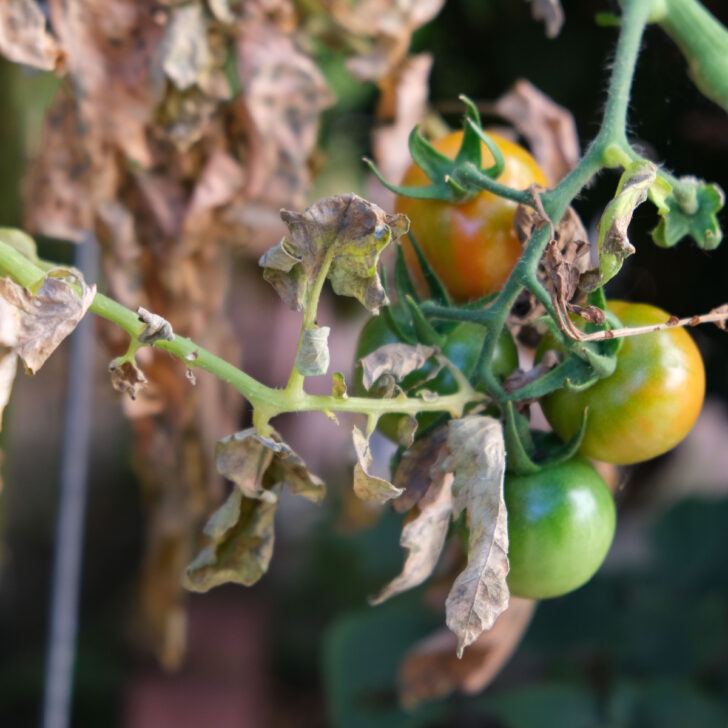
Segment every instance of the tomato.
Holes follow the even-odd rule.
[[[613,540],[616,518],[614,501],[605,483],[589,462],[579,456],[562,464],[546,468],[534,474],[506,476],[504,487],[508,519],[510,569],[508,583],[512,594],[523,598],[542,599],[559,596],[575,589],[587,582],[601,566]]]
[[[485,332],[482,326],[472,323],[464,322],[457,325],[447,336],[442,353],[461,370],[468,371],[475,366],[481,347]],[[381,346],[399,341],[395,333],[390,329],[382,316],[375,316],[368,320],[362,329],[356,351],[357,361]],[[504,329],[496,347],[492,364],[493,372],[500,377],[504,377],[511,373],[518,365],[518,353],[515,343],[509,332]],[[423,388],[442,394],[450,394],[457,391],[457,384],[448,369],[443,369],[437,376],[423,384]],[[437,365],[434,361],[428,361],[422,369],[414,372],[404,379],[401,385],[405,391],[426,379],[433,373]],[[397,441],[397,428],[402,415],[386,415],[379,419],[378,429],[391,439]],[[434,412],[418,414],[419,429],[423,429],[440,417],[442,413]],[[366,392],[362,384],[361,367],[357,367],[355,378],[355,390],[362,395]]]
[[[589,408],[585,435],[581,449],[582,453],[595,459],[618,464],[630,464],[650,459],[668,451],[683,439],[691,429],[701,410],[705,389],[705,372],[700,352],[688,332],[681,328],[671,329],[625,338],[618,356],[616,371],[609,377],[602,379],[583,392],[575,392],[563,389],[548,395],[541,402],[546,418],[559,436],[567,441],[579,429],[584,409]],[[607,307],[627,326],[632,327],[666,322],[670,315],[653,305],[611,301]],[[551,347],[542,342],[538,354]]]
[[[455,300],[462,301],[481,297],[500,290],[521,255],[522,248],[512,225],[518,204],[483,190],[469,201],[464,203],[396,197],[396,210],[409,216],[412,233],[431,265]],[[505,168],[496,181],[502,184],[523,190],[532,184],[547,185],[546,177],[530,154],[521,147],[495,134],[489,134],[504,156]],[[463,132],[458,131],[433,142],[435,149],[453,159],[460,147]],[[423,186],[431,182],[418,166],[413,164],[405,173],[402,184],[408,186]],[[421,279],[422,275],[412,246],[406,240],[403,244],[408,266],[413,275]],[[482,168],[492,166],[494,160],[486,145],[482,144]]]

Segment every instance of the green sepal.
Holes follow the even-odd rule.
[[[502,153],[500,149],[485,131],[471,119],[468,119],[466,127],[466,134],[468,129],[472,129],[477,134],[479,142],[481,141],[486,144],[494,159],[494,165],[482,171],[488,176],[495,180],[501,175],[505,167],[505,161]]]
[[[452,300],[445,286],[433,268],[413,235],[409,232],[408,236],[411,244],[417,256],[418,262],[428,287],[430,294],[430,299],[436,303],[446,306],[452,306]]]
[[[585,361],[575,356],[569,356],[554,368],[536,380],[513,392],[508,395],[508,401],[532,400],[538,399],[564,387],[576,391],[584,390],[597,382],[599,378]]]
[[[533,436],[538,455],[544,454],[536,460],[541,467],[551,467],[559,465],[573,458],[579,450],[585,435],[589,410],[585,409],[582,415],[582,419],[578,431],[564,444],[554,433],[534,432]]]
[[[652,233],[652,239],[659,247],[672,247],[688,234],[703,250],[713,250],[721,243],[723,235],[716,215],[722,208],[725,202],[724,191],[717,185],[693,178],[683,177],[667,196],[662,198],[663,208],[660,212],[662,218]]]
[[[537,473],[541,470],[541,466],[533,461],[529,452],[529,446],[534,447],[529,433],[528,440],[524,443],[523,428],[519,421],[526,419],[516,412],[512,402],[507,402],[505,408],[505,421],[504,434],[507,456],[507,470],[518,475],[525,475]]]
[[[418,302],[421,300],[415,288],[408,271],[403,251],[402,246],[398,245],[396,251],[396,255],[394,273],[394,282],[398,300],[403,301],[408,295]]]
[[[445,337],[438,332],[424,315],[416,301],[411,296],[406,296],[405,300],[410,312],[416,337],[418,341],[427,345],[432,345],[437,346],[442,349],[445,343]]]
[[[384,306],[380,309],[380,313],[385,323],[392,333],[400,340],[408,344],[413,345],[417,343],[411,323],[407,319],[409,318],[408,309],[403,303],[403,298],[399,296],[397,304]],[[382,264],[381,278],[385,293],[390,300],[388,293],[386,279],[386,272]],[[407,315],[405,320],[400,321],[396,315],[398,310]]]

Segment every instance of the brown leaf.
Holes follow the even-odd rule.
[[[324,266],[335,294],[355,297],[372,313],[377,314],[380,307],[388,302],[377,268],[381,251],[407,231],[408,223],[404,215],[390,214],[355,194],[350,193],[321,199],[301,213],[282,210],[281,216],[289,228],[289,234],[262,256],[259,263],[264,269],[264,278],[271,283],[286,304],[294,310],[304,310],[321,271]]]
[[[95,285],[90,288],[81,280],[82,291],[80,296],[66,281],[48,276],[41,287],[35,294],[8,278],[0,278],[0,296],[6,305],[5,312],[12,322],[15,341],[12,348],[23,360],[27,370],[34,374],[59,345],[73,330],[84,315],[94,298],[96,291]]]
[[[393,509],[400,513],[404,513],[416,506],[419,501],[428,490],[441,473],[439,469],[443,455],[446,451],[446,445],[448,430],[446,425],[434,430],[426,436],[417,441],[414,445],[404,452],[393,477],[394,485],[404,490],[403,494],[393,502]]]
[[[546,34],[548,38],[555,38],[559,33],[564,22],[564,13],[559,0],[531,0],[532,15],[535,20],[542,20],[546,28]]]
[[[520,78],[510,90],[495,102],[494,111],[511,122],[519,132],[527,139],[536,159],[551,183],[556,184],[576,165],[580,157],[580,148],[576,126],[572,114],[566,109],[557,104],[526,80]]]
[[[492,628],[472,643],[461,659],[456,656],[457,639],[453,633],[445,629],[439,630],[414,645],[405,656],[399,670],[398,689],[401,704],[410,711],[424,702],[444,697],[457,690],[470,694],[478,693],[490,684],[511,656],[525,633],[536,606],[536,602],[511,596],[508,608],[498,617]]]
[[[325,496],[325,487],[322,480],[308,471],[303,460],[274,432],[270,439],[258,434],[254,428],[248,428],[232,435],[219,442],[216,449],[216,464],[220,474],[236,483],[245,497],[271,502],[277,501],[277,496],[273,488],[278,485],[287,484],[294,494],[300,494],[311,500],[319,501]]]
[[[148,381],[142,370],[130,361],[124,361],[120,363],[112,361],[109,366],[112,385],[116,391],[128,394],[131,399],[135,401],[138,391],[147,386]]]
[[[0,5],[0,53],[12,61],[48,71],[58,70],[63,61],[63,54],[56,40],[46,29],[46,19],[35,0],[4,0]]]
[[[187,568],[184,577],[184,587],[192,591],[205,592],[216,586],[228,583],[238,583],[249,587],[257,582],[267,570],[272,556],[274,544],[274,517],[278,501],[262,501],[245,498],[239,488],[234,488],[227,500],[210,519],[203,532],[214,542],[202,550]]]
[[[404,490],[396,487],[388,481],[369,474],[372,461],[368,438],[354,425],[352,435],[357,458],[357,462],[354,469],[353,489],[357,496],[364,500],[371,500],[382,504],[401,495]]]
[[[317,143],[319,113],[334,101],[323,76],[311,58],[301,52],[290,37],[269,20],[252,19],[242,24],[236,41],[239,79],[243,90],[240,102],[242,109],[241,119],[248,127],[245,194],[246,202],[259,201],[279,208],[283,205],[299,207],[305,203],[305,194],[310,182],[309,159]]]
[[[464,510],[468,512],[470,527],[467,567],[457,577],[448,595],[446,603],[446,625],[458,638],[457,655],[462,656],[464,649],[478,638],[481,633],[491,628],[497,617],[508,607],[509,593],[506,578],[509,570],[507,516],[503,492],[503,483],[505,471],[505,448],[501,423],[492,417],[473,415],[449,421],[448,444],[450,455],[442,467],[454,472],[453,491],[453,518],[457,519]]]
[[[362,382],[366,390],[370,390],[373,384],[384,374],[389,374],[398,382],[413,372],[421,368],[429,358],[437,352],[437,347],[422,344],[410,345],[402,343],[392,343],[383,345],[364,357],[360,361],[362,369]]]
[[[437,478],[433,480],[413,511],[404,523],[399,544],[408,552],[401,573],[382,589],[380,593],[369,600],[372,605],[380,604],[393,596],[422,584],[432,573],[440,557],[448,531],[452,510],[452,474],[440,472]]]

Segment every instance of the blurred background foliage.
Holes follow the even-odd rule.
[[[240,725],[358,728],[467,726],[513,728],[715,728],[728,725],[728,475],[717,449],[706,456],[699,443],[690,449],[625,472],[618,495],[621,522],[613,555],[592,582],[572,595],[540,604],[522,646],[485,693],[476,697],[457,695],[405,712],[397,706],[396,679],[401,657],[412,644],[438,626],[442,617],[425,607],[421,591],[400,597],[383,606],[369,609],[365,599],[396,573],[401,563],[399,516],[386,512],[379,520],[354,508],[346,495],[350,474],[344,462],[332,462],[327,474],[332,493],[320,510],[305,504],[281,513],[272,572],[252,590],[225,587],[192,601],[193,612],[204,600],[227,605],[241,617],[234,630],[260,630],[260,661],[251,668],[263,674],[264,722]],[[595,13],[610,9],[600,0],[565,0],[566,24],[557,40],[548,41],[524,2],[505,0],[449,0],[438,17],[415,34],[412,50],[433,53],[430,102],[454,126],[460,113],[457,94],[493,100],[523,76],[574,114],[583,143],[595,135],[615,30],[595,25]],[[63,402],[63,352],[31,381],[20,382],[2,435],[6,486],[2,496],[3,562],[0,595],[0,725],[32,726],[39,717],[55,513],[55,467]],[[97,392],[104,425],[96,435],[87,527],[80,638],[73,725],[141,728],[130,707],[141,683],[160,673],[140,648],[132,615],[144,536],[139,491],[130,463],[129,432],[101,375]],[[647,31],[631,106],[631,136],[670,169],[728,185],[728,117],[692,87],[677,49],[656,28]],[[725,300],[728,245],[708,254],[686,244],[660,251],[648,241],[657,219],[647,204],[637,211],[631,230],[638,248],[608,292],[612,296],[652,302],[680,316],[702,312]],[[377,97],[376,86],[353,81],[335,47],[314,50],[338,102],[323,114],[317,176],[311,197],[352,190],[366,194],[366,176],[359,156],[368,153]],[[21,224],[20,185],[29,150],[37,147],[43,116],[58,82],[0,60],[0,226]],[[728,337],[707,325],[693,332],[707,362],[709,393],[719,414],[697,436],[725,443]],[[187,664],[164,683],[170,691],[183,682],[215,714],[215,701],[198,686],[226,685],[224,664],[201,662],[193,639]],[[587,226],[594,225],[617,180],[605,173],[576,204]],[[40,254],[55,259],[70,259],[70,244],[45,240]],[[724,2],[704,2],[726,23],[728,12]],[[672,456],[680,458],[679,483],[668,475]]]

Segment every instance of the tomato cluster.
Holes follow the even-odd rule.
[[[556,434],[566,442],[582,434],[578,455],[553,464],[508,473],[503,487],[508,514],[510,572],[508,582],[512,594],[533,599],[555,597],[577,588],[590,579],[603,562],[613,539],[616,517],[612,494],[588,458],[624,465],[646,460],[670,450],[690,431],[701,409],[705,387],[704,365],[696,345],[684,328],[672,328],[623,339],[612,374],[579,391],[567,385],[541,398],[543,412]],[[477,298],[500,290],[519,258],[522,249],[512,227],[516,204],[483,191],[466,203],[397,197],[396,209],[410,218],[412,232],[433,271],[457,302]],[[543,174],[525,149],[492,134],[505,159],[504,174],[497,181],[515,188],[547,183]],[[458,367],[470,374],[479,353],[485,331],[475,324],[460,324],[447,333],[442,352]],[[626,328],[665,323],[670,315],[652,305],[613,301],[607,307]],[[456,392],[456,382],[446,369],[434,375],[434,363],[430,360],[422,370],[407,377],[402,384],[405,391],[423,386],[442,394]],[[364,326],[357,351],[358,358],[399,339],[381,318],[374,318]],[[517,366],[517,350],[509,333],[503,332],[492,363],[492,372],[503,379]],[[462,132],[457,132],[433,143],[434,148],[452,160],[460,147]],[[429,180],[415,164],[407,172],[402,183],[409,186],[426,185]],[[380,419],[379,428],[394,440],[401,416],[388,415]],[[422,273],[412,246],[404,244],[405,259],[412,276],[421,279]],[[547,334],[536,352],[537,363],[549,348],[566,355],[561,343]],[[430,413],[417,416],[420,432],[439,417]],[[471,377],[477,387],[483,385],[482,372]],[[483,146],[484,167],[493,155]],[[360,374],[357,389],[362,391]]]

